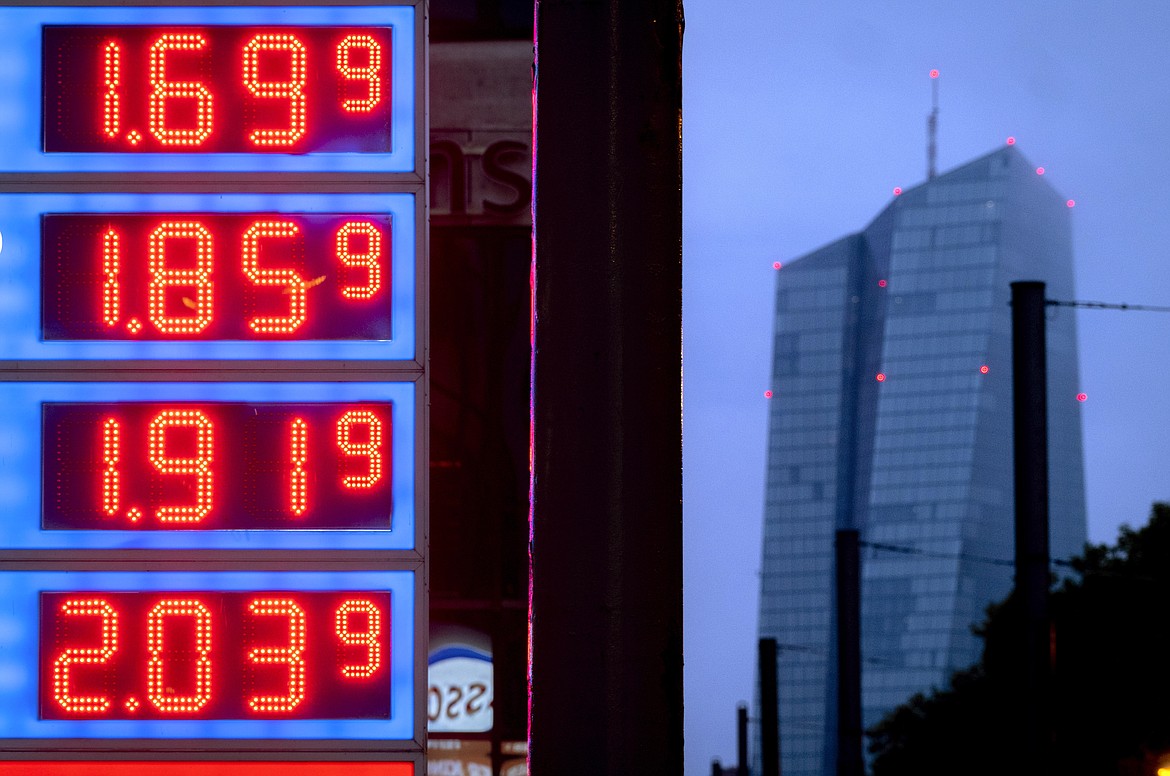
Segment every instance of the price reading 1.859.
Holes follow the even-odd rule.
[[[42,526],[54,530],[390,529],[393,500],[391,405],[383,403],[183,403],[179,402],[71,403],[43,403]]]
[[[46,214],[42,219],[42,326],[45,340],[388,340],[392,338],[391,280],[393,272],[390,216],[383,214],[312,214],[172,213],[164,214]]]
[[[40,658],[40,716],[44,719],[332,719],[389,718],[391,711],[391,599],[386,591],[201,591],[150,592],[46,592],[41,595]]]
[[[49,152],[119,152],[270,153],[347,152],[385,153],[391,150],[391,27],[265,26],[126,26],[45,26],[43,65],[45,150]]]

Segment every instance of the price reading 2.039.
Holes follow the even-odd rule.
[[[43,719],[241,719],[386,718],[390,716],[390,593],[375,591],[196,591],[154,592],[46,592],[41,594],[40,663],[40,714]]]
[[[320,152],[386,153],[391,150],[390,27],[262,26],[126,26],[45,26],[44,31],[44,144],[47,152],[297,153]]]

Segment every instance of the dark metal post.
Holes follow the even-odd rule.
[[[534,776],[683,772],[681,381],[681,79],[682,7],[680,0],[537,0],[535,70],[532,462],[529,765]]]
[[[1048,774],[1050,739],[1048,696],[1051,666],[1048,599],[1050,586],[1049,545],[1048,454],[1045,319],[1045,286],[1043,282],[1026,281],[1011,283],[1012,311],[1015,516],[1015,594],[1022,611],[1023,634],[1019,658],[1023,681],[1020,709],[1025,773]]]
[[[760,638],[758,644],[758,672],[760,680],[760,711],[762,776],[780,776],[779,723],[778,710],[777,641],[772,638]]]
[[[749,776],[749,768],[747,755],[748,751],[747,737],[748,735],[748,710],[746,704],[740,704],[737,708],[737,776]]]
[[[857,530],[848,529],[836,531],[835,547],[838,639],[837,647],[838,667],[838,697],[837,776],[861,776],[864,772],[862,753],[861,667],[860,630],[860,569],[859,534]]]

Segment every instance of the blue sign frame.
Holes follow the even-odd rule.
[[[0,739],[234,739],[410,741],[414,734],[416,581],[413,571],[286,571],[266,572],[242,571],[159,572],[149,571],[5,571],[0,582],[0,662]],[[92,591],[160,592],[170,591],[389,590],[392,610],[390,663],[391,677],[391,718],[386,720],[45,720],[38,718],[38,667],[40,596],[41,591],[87,592]]]
[[[417,240],[416,197],[412,193],[361,194],[255,193],[207,194],[102,193],[66,194],[0,193],[0,340],[0,351],[5,358],[35,360],[179,359],[284,360],[412,360],[416,354]],[[41,334],[41,215],[48,213],[165,213],[170,212],[201,213],[356,213],[379,212],[391,215],[391,341],[173,341],[169,342],[43,341]]]
[[[357,382],[329,383],[280,382],[266,383],[178,383],[0,382],[0,515],[0,551],[36,549],[70,550],[159,549],[192,550],[414,550],[416,521],[416,385],[408,382],[367,383]],[[41,402],[194,401],[334,402],[389,401],[392,405],[391,457],[392,522],[389,530],[138,530],[50,531],[41,529]]]
[[[420,99],[416,92],[415,8],[411,6],[247,7],[168,6],[76,7],[0,7],[0,172],[58,172],[81,173],[118,172],[362,172],[423,173],[416,168],[415,116]],[[138,25],[245,25],[392,26],[391,79],[392,118],[391,123],[392,151],[386,154],[354,153],[269,154],[99,153],[45,153],[42,149],[41,27],[48,24],[91,25],[129,24]]]

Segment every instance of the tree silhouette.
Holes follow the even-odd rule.
[[[1052,702],[1053,760],[1049,773],[1101,776],[1155,776],[1158,765],[1170,760],[1170,504],[1154,504],[1148,525],[1136,530],[1123,525],[1116,545],[1087,545],[1083,555],[1069,562],[1075,574],[1052,594],[1053,648]],[[976,631],[985,640],[981,663],[952,677],[947,688],[915,696],[868,731],[874,776],[1013,774],[1016,760],[1015,713],[1019,706],[1018,684],[1013,678],[1013,652],[1020,614],[1011,597],[989,608],[987,619]]]

